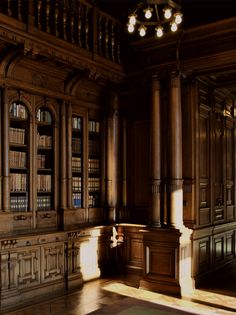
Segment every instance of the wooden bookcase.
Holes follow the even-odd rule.
[[[83,159],[83,117],[75,115],[72,118],[72,159],[71,163],[72,167],[72,204],[74,208],[82,208],[84,204],[83,191],[83,164],[84,166]]]
[[[53,148],[54,139],[52,115],[48,109],[41,107],[37,112],[37,175],[37,211],[45,211],[50,210],[54,208],[54,202],[53,193],[54,189],[53,185],[54,181],[54,146]]]
[[[88,161],[88,206],[94,208],[101,207],[101,147],[100,126],[100,122],[96,120],[89,120],[89,128]]]
[[[21,103],[17,102],[13,102],[10,107],[9,118],[10,116],[9,133],[9,156],[10,178],[10,208],[12,212],[27,212],[29,209],[28,205],[29,205],[29,149],[29,116],[28,111],[25,105]]]

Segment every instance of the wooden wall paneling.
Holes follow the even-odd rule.
[[[213,199],[213,221],[217,223],[225,219],[224,206],[224,175],[225,177],[224,170],[224,164],[225,166],[224,159],[225,159],[224,124],[222,104],[222,98],[218,95],[215,92],[212,96],[214,104],[214,110],[212,128],[212,158],[213,156],[212,165],[212,181],[215,185],[212,187]]]
[[[225,234],[216,234],[218,235],[214,235],[212,240],[213,242],[213,253],[212,251],[213,257],[213,267],[215,268],[220,266],[224,264],[225,254]]]
[[[41,275],[42,283],[50,282],[63,279],[64,265],[64,247],[63,243],[57,243],[55,244],[45,245],[41,247]]]
[[[30,249],[26,248],[25,250],[17,252],[17,260],[16,270],[17,286],[19,289],[28,288],[32,286],[34,286],[39,285],[40,281],[40,277],[41,275],[39,270],[41,269],[39,268],[40,262],[40,249],[36,247],[36,248],[31,247]]]
[[[227,261],[230,260],[234,259],[235,255],[235,231],[233,230],[234,231],[230,231],[225,234],[225,258]]]
[[[2,147],[3,139],[2,128],[0,128],[0,214],[2,211],[2,199],[3,193],[2,188],[3,190],[2,179],[3,181],[2,172]],[[1,127],[3,124],[2,116],[3,102],[3,89],[0,85],[0,121]],[[0,229],[1,231],[1,227]]]
[[[225,126],[225,133],[226,155],[226,173],[225,178],[226,176],[225,193],[226,218],[228,220],[235,220],[235,197],[234,193],[235,187],[235,181],[234,174],[235,170],[234,161],[234,150],[235,146],[234,133],[234,124],[232,118],[228,117],[226,117]]]
[[[197,119],[198,117],[198,104],[197,81],[190,77],[182,83],[182,110],[183,132],[183,177],[184,181],[183,186],[183,216],[185,225],[192,227],[196,222],[196,190],[197,180],[196,176],[197,172],[197,156],[198,152],[196,144],[196,135],[198,123]]]
[[[210,209],[211,205],[210,198],[210,189],[211,185],[210,178],[210,108],[202,103],[200,108],[199,127],[199,149],[200,147],[199,154],[199,207],[198,224],[202,226],[209,225],[211,222],[211,216]]]
[[[212,247],[211,236],[208,236],[209,232],[208,228],[206,231],[202,232],[197,232],[203,235],[201,236],[194,236],[193,245],[193,256],[194,256],[192,269],[193,277],[194,277],[196,281],[196,285],[198,285],[198,280],[201,276],[202,275],[207,272],[211,269],[211,263],[212,259],[211,255]]]
[[[139,286],[139,282],[143,273],[144,256],[143,247],[143,236],[140,230],[145,227],[142,225],[137,225],[119,224],[119,235],[123,234],[124,241],[123,246],[124,250],[120,252],[123,256],[121,259],[121,264],[120,268],[124,271],[124,281],[128,284],[132,286]]]

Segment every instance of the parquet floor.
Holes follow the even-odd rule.
[[[129,299],[130,303],[136,299],[143,301],[148,301],[162,306],[172,307],[178,310],[183,310],[192,314],[205,315],[236,315],[236,261],[228,268],[227,272],[221,272],[209,280],[209,282],[204,287],[197,289],[191,299],[186,297],[181,299],[127,286],[115,279],[101,279],[89,282],[84,284],[83,288],[75,292],[38,304],[33,305],[11,312],[6,313],[3,315],[84,315],[103,308],[105,306],[117,303],[118,308],[125,300]]]

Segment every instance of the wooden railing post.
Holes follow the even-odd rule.
[[[28,2],[28,24],[32,26],[36,25],[35,24],[35,19],[36,13],[35,8],[34,1],[30,1],[30,0]]]

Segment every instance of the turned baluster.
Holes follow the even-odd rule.
[[[89,19],[88,15],[89,13],[89,9],[90,8],[86,7],[86,13],[85,28],[85,41],[86,49],[89,50],[89,37],[88,39],[89,33]]]
[[[11,5],[11,0],[8,0],[7,3],[7,10],[8,16],[10,16],[11,18],[12,14]]]
[[[98,30],[99,28],[98,35],[98,51],[101,56],[102,54],[102,37],[103,39],[102,32],[102,17],[103,16],[99,15],[99,20],[98,24],[99,22]]]
[[[23,1],[19,0],[18,1],[18,20],[22,21],[22,16],[21,11],[22,3],[21,2]]]
[[[82,7],[80,3],[78,3],[78,44],[81,48],[82,46]]]
[[[105,54],[106,58],[109,58],[109,51],[108,47],[109,43],[109,32],[108,27],[109,23],[107,18],[106,17],[105,26]]]
[[[120,50],[120,29],[118,29],[117,32],[117,60],[119,64],[121,64],[121,60],[120,55],[121,55]]]
[[[70,24],[71,40],[72,43],[75,43],[74,33],[75,17],[75,11],[74,2],[72,2],[71,5],[71,13]]]
[[[64,0],[63,5],[63,39],[67,41],[66,27],[67,21],[67,13],[66,4]]]
[[[37,8],[38,10],[38,29],[41,30],[42,29],[41,20],[41,15],[42,11],[41,13],[42,7],[42,0],[38,0]]]
[[[50,5],[50,0],[47,0],[46,7],[46,29],[47,33],[50,33],[50,8],[51,10]]]
[[[56,0],[55,5],[55,34],[57,38],[59,36],[58,25],[59,9],[59,7],[58,0]]]
[[[111,57],[114,62],[115,60],[115,56],[114,51],[115,41],[114,28],[115,26],[113,22],[111,25]]]

